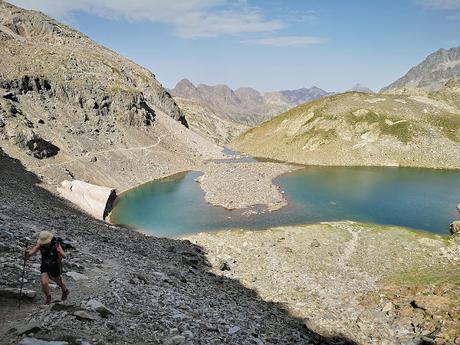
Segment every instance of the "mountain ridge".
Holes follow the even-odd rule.
[[[186,115],[190,122],[191,128],[219,143],[225,143],[243,130],[256,125],[269,119],[273,116],[304,102],[331,94],[317,87],[305,88],[261,93],[260,91],[250,87],[241,87],[235,90],[224,84],[214,85],[199,84],[195,86],[189,79],[183,79],[170,91],[182,109],[186,109]],[[209,135],[210,129],[206,127],[205,123],[209,123],[211,117],[219,122],[217,126],[222,135],[218,138]],[[204,110],[209,109],[209,114]],[[227,137],[224,132],[229,133]]]
[[[413,67],[404,75],[379,91],[383,93],[408,93],[420,91],[424,92],[436,91],[446,84],[451,79],[460,75],[460,46],[447,49],[442,48],[430,54],[421,62]]]
[[[52,185],[74,178],[97,184],[109,186],[124,190],[159,177],[183,170],[200,163],[206,157],[211,158],[220,156],[221,148],[186,128],[187,121],[183,113],[170,94],[156,79],[152,72],[115,52],[102,46],[75,30],[39,12],[25,10],[0,0],[0,127],[0,145],[8,155],[17,159]]]

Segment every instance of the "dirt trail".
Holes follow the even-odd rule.
[[[156,143],[146,146],[133,147],[112,149],[108,150],[104,150],[88,152],[85,156],[79,157],[61,162],[60,163],[48,164],[44,166],[35,168],[38,170],[42,170],[65,165],[70,164],[77,161],[88,158],[88,156],[95,156],[112,152],[121,152],[139,150],[147,150],[153,148],[157,146],[161,143],[161,139],[166,135],[159,135]]]

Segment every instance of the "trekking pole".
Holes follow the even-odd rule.
[[[23,267],[21,281],[19,299],[19,310],[21,307],[22,297],[22,293],[24,282],[25,270],[27,258],[27,253],[28,241],[26,241],[25,244],[26,249],[25,250],[24,254]]]

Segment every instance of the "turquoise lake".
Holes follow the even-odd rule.
[[[175,237],[191,233],[232,228],[261,229],[278,226],[338,220],[348,220],[409,227],[441,234],[448,234],[448,225],[459,216],[455,207],[460,201],[460,172],[428,169],[377,167],[307,167],[279,177],[273,181],[284,191],[290,205],[273,212],[247,216],[241,211],[232,211],[210,205],[204,199],[204,193],[195,179],[202,173],[196,172],[187,172],[151,182],[126,192],[121,195],[115,205],[111,218],[112,223],[128,225],[142,231],[160,236]]]

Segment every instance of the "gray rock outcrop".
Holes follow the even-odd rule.
[[[154,115],[153,106],[157,107],[173,118],[186,124],[185,118],[168,91],[164,89],[151,72],[132,62],[97,44],[81,33],[39,12],[24,10],[2,1],[0,1],[0,39],[2,43],[0,51],[2,62],[0,69],[0,87],[6,90],[3,97],[17,101],[17,95],[36,91],[46,98],[56,98],[77,105],[82,109],[100,116],[113,115],[126,122],[149,123]],[[111,87],[101,87],[101,85],[111,85]],[[25,45],[28,49],[19,49]]]
[[[449,230],[452,235],[455,235],[460,234],[460,221],[455,221],[451,223],[449,227]]]

